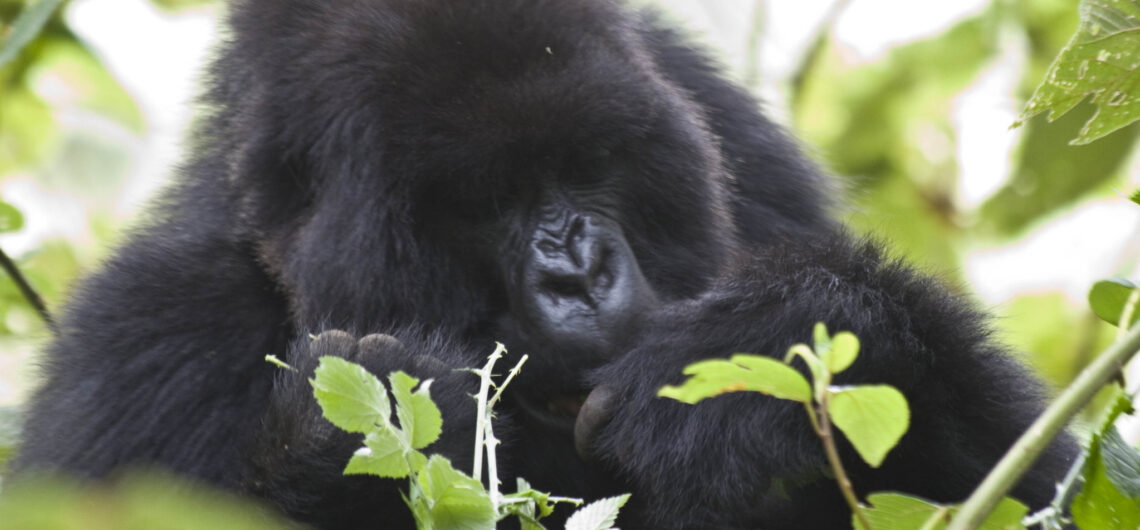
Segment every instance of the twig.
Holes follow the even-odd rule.
[[[800,104],[807,76],[814,68],[821,58],[839,17],[852,0],[836,0],[829,8],[819,25],[810,47],[790,79],[791,108],[794,116],[800,112]]]
[[[1140,326],[1133,326],[1122,340],[1116,342],[1090,363],[1014,444],[962,506],[960,510],[948,526],[948,530],[963,530],[977,528],[985,518],[1027,470],[1045,448],[1065,426],[1095,395],[1102,387],[1119,373],[1120,368],[1140,350]]]
[[[863,529],[872,530],[871,525],[862,509],[854,492],[853,486],[842,465],[835,442],[835,438],[832,431],[829,415],[827,408],[828,404],[827,393],[823,393],[818,404],[818,415],[819,423],[817,434],[824,444],[826,455],[833,471],[836,475],[836,480],[844,497]]]
[[[51,330],[55,330],[54,322],[42,298],[38,293],[31,285],[13,260],[0,248],[0,265],[11,278],[27,301],[37,312],[41,318]]]

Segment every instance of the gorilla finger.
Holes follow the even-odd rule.
[[[360,353],[362,357],[377,356],[384,356],[405,355],[405,347],[398,339],[391,335],[378,333],[376,334],[370,334],[360,339],[359,343]]]
[[[593,460],[595,456],[595,443],[597,434],[612,418],[616,409],[618,397],[614,390],[606,386],[600,386],[592,390],[581,407],[576,419],[574,429],[574,438],[575,448],[579,456],[585,460]]]
[[[330,330],[323,332],[314,339],[309,347],[309,353],[311,357],[332,356],[336,356],[346,358],[352,358],[357,351],[358,347],[357,340],[350,334],[344,331],[338,330]]]
[[[435,376],[441,375],[451,370],[451,367],[436,357],[425,354],[414,355],[412,360],[415,370],[420,374]]]

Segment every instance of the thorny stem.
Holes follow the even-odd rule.
[[[496,349],[489,357],[483,368],[472,371],[480,377],[480,390],[476,397],[477,403],[477,423],[475,437],[472,477],[478,480],[482,480],[482,464],[484,449],[485,426],[484,422],[487,415],[487,397],[492,384],[491,371],[495,363],[501,358],[505,351],[505,347],[500,343],[496,343]]]
[[[519,371],[528,358],[525,354],[511,371],[501,384],[496,385],[496,393],[487,402],[485,416],[480,418],[485,433],[484,440],[486,450],[489,492],[491,500],[497,511],[502,503],[502,495],[499,490],[500,484],[497,473],[497,463],[496,448],[500,441],[493,435],[493,406],[497,403],[506,387]],[[480,400],[487,398],[485,394],[480,396]]]
[[[487,463],[488,487],[490,498],[497,511],[505,501],[499,490],[500,484],[497,473],[496,447],[500,442],[493,434],[493,407],[500,399],[504,390],[518,373],[529,357],[525,354],[510,371],[502,383],[497,385],[493,381],[493,367],[506,351],[505,347],[500,343],[496,343],[496,349],[489,357],[487,362],[481,369],[471,370],[481,378],[480,390],[477,396],[477,410],[476,441],[472,476],[477,480],[482,480],[482,460],[485,452]],[[496,388],[494,395],[489,395],[492,387]]]

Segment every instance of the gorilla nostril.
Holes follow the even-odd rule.
[[[568,298],[587,298],[588,288],[585,277],[573,275],[558,275],[545,278],[541,285],[542,290],[551,295]]]

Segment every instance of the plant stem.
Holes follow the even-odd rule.
[[[866,517],[853,490],[853,486],[842,465],[831,429],[829,414],[827,408],[828,396],[825,392],[820,401],[818,409],[819,426],[817,433],[823,442],[828,460],[836,476],[836,480],[843,495],[857,519],[865,530],[871,530],[872,527]]]
[[[1116,340],[1118,341],[1122,339],[1128,329],[1138,302],[1140,302],[1140,288],[1133,288],[1123,307],[1118,325]]]
[[[490,388],[492,384],[491,373],[494,365],[502,356],[506,348],[500,343],[496,343],[496,349],[489,357],[483,368],[472,371],[480,377],[480,390],[476,397],[477,403],[477,408],[473,464],[472,477],[478,481],[482,481],[482,465],[484,450],[484,440],[486,432],[487,412],[487,406]]]
[[[35,310],[50,329],[54,330],[54,322],[43,300],[37,292],[28,281],[13,260],[0,248],[0,265],[11,278],[18,288],[22,295]]]
[[[1090,363],[1014,444],[963,505],[948,527],[948,530],[963,530],[977,528],[1045,448],[1065,426],[1095,395],[1103,386],[1119,373],[1120,369],[1140,348],[1140,326],[1133,326],[1122,340],[1116,342]]]
[[[485,416],[481,418],[485,432],[484,441],[487,460],[489,494],[497,513],[503,500],[501,492],[499,491],[500,483],[497,473],[497,464],[496,447],[500,442],[493,434],[493,408],[500,398],[504,389],[517,374],[528,358],[525,354],[511,371],[501,384],[496,386],[496,393],[486,401]],[[501,343],[496,351],[497,353],[503,349]],[[491,361],[486,370],[490,372]],[[486,395],[481,395],[480,400],[484,399]],[[499,357],[493,357],[495,361]]]

